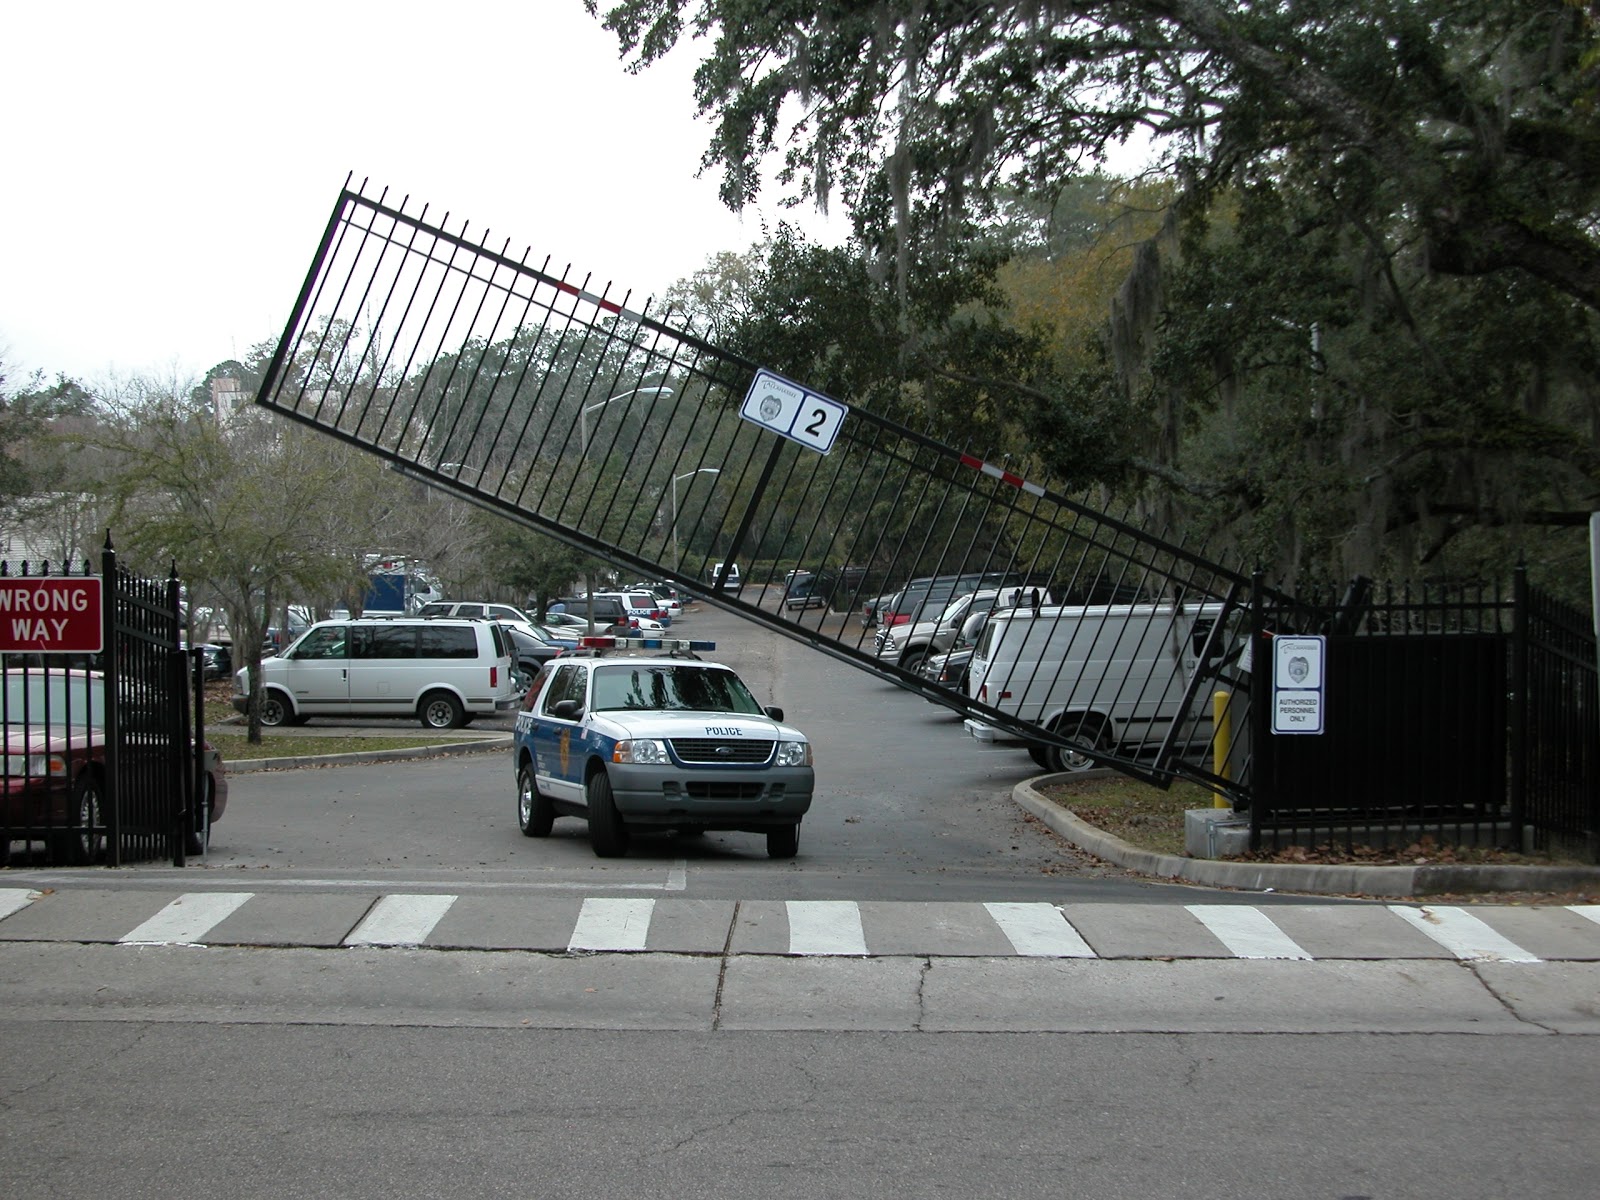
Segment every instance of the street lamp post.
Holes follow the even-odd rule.
[[[673,396],[672,388],[658,386],[636,388],[608,397],[593,404],[580,406],[580,464],[586,462],[589,439],[587,424],[587,413],[598,410],[615,401],[629,398],[636,395],[647,395],[655,398]],[[587,632],[594,633],[593,573],[586,570],[584,578],[585,587]]]
[[[672,509],[672,533],[674,569],[681,571],[681,554],[678,535],[678,510],[677,487],[680,480],[689,479],[700,473],[720,474],[720,469],[712,468],[701,468],[672,478],[671,485]]]

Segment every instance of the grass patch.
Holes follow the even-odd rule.
[[[1082,820],[1138,848],[1184,857],[1184,812],[1189,809],[1212,807],[1213,793],[1199,785],[1180,781],[1165,791],[1128,778],[1117,776],[1051,782],[1037,790]],[[1428,834],[1408,844],[1381,847],[1337,844],[1273,848],[1231,857],[1233,861],[1251,862],[1392,865],[1485,864],[1561,866],[1588,865],[1585,860],[1560,853],[1526,854],[1502,848],[1442,845]]]
[[[259,744],[251,744],[244,733],[220,733],[215,729],[207,729],[206,738],[220,753],[224,762],[286,757],[299,757],[403,749],[459,743],[466,739],[460,737],[423,735],[388,737],[358,736],[302,736],[277,734],[265,735]]]
[[[1086,822],[1141,849],[1180,856],[1184,854],[1184,812],[1188,809],[1212,806],[1212,792],[1190,782],[1178,782],[1165,791],[1123,776],[1051,782],[1037,790]]]

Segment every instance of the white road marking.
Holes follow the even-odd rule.
[[[786,905],[790,934],[789,955],[868,955],[859,907],[855,901],[787,901]]]
[[[344,940],[344,945],[420,945],[457,899],[455,895],[405,894],[382,896],[357,926]]]
[[[1098,957],[1057,907],[1048,903],[992,902],[983,905],[1019,955],[1046,957]]]
[[[0,888],[0,920],[26,907],[41,894],[36,891],[25,888]]]
[[[687,886],[687,862],[683,858],[676,861],[670,870],[664,891],[685,891]]]
[[[1600,905],[1568,905],[1569,910],[1596,923],[1600,923]]]
[[[655,903],[654,899],[585,898],[569,942],[568,951],[644,951]]]
[[[1389,909],[1463,961],[1493,961],[1513,963],[1537,963],[1541,960],[1502,936],[1479,918],[1458,907],[1446,906],[1425,906],[1419,908],[1392,904]]]
[[[119,939],[121,944],[198,944],[210,930],[252,898],[255,893],[237,892],[196,892],[183,894]]]
[[[1184,906],[1193,915],[1238,958],[1311,960],[1312,956],[1285,934],[1263,913],[1254,907],[1239,905],[1195,905]]]

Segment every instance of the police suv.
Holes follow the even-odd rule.
[[[558,814],[587,819],[593,851],[602,858],[624,855],[632,829],[763,832],[769,857],[790,858],[797,854],[799,826],[813,795],[812,749],[803,733],[783,723],[782,709],[762,706],[732,668],[697,658],[696,650],[715,648],[710,642],[601,636],[585,638],[578,650],[553,661],[526,697],[516,721],[513,746],[520,829],[528,837],[547,837]]]

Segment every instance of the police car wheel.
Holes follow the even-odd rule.
[[[768,857],[776,859],[794,858],[798,851],[798,824],[776,827],[768,830],[766,836]]]
[[[521,832],[527,837],[548,837],[552,829],[555,813],[549,798],[542,795],[538,791],[531,766],[525,765],[518,771],[518,819]]]
[[[594,853],[600,857],[621,857],[626,851],[629,839],[628,831],[617,810],[608,777],[603,770],[597,770],[588,780],[585,788],[591,844]]]

